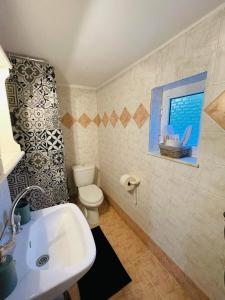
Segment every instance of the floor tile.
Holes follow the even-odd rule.
[[[105,202],[104,206],[100,208],[100,225],[102,230],[130,276],[132,278],[132,282],[127,285],[120,291],[111,297],[110,300],[191,300],[175,279],[161,264],[158,259],[116,212],[113,207],[109,206]],[[75,298],[72,295],[72,300],[77,300],[77,294]]]

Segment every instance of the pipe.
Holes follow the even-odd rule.
[[[10,52],[6,52],[9,58],[13,57],[17,58],[30,60],[43,63],[48,63],[43,59],[42,59],[31,57],[24,55],[22,55]]]

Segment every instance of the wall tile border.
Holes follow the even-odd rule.
[[[113,112],[112,112],[110,117],[110,121],[113,127],[115,128],[117,121],[118,123],[119,118],[114,109]]]
[[[70,113],[66,113],[60,120],[63,125],[68,128],[71,128],[75,122],[76,121]]]
[[[91,120],[88,115],[87,115],[84,113],[83,113],[78,120],[79,123],[85,128],[90,124]]]
[[[139,128],[141,128],[147,120],[149,116],[149,114],[145,108],[143,104],[140,104],[135,113],[133,117],[134,120]]]
[[[77,121],[83,128],[87,128],[90,124],[92,121],[98,128],[102,123],[105,128],[109,125],[111,124],[113,128],[115,128],[118,122],[119,121],[120,121],[123,127],[126,128],[131,120],[132,119],[134,120],[138,128],[141,128],[149,118],[149,113],[143,104],[141,103],[136,110],[133,116],[132,116],[127,108],[128,107],[124,107],[121,114],[119,116],[113,108],[113,111],[109,113],[105,112],[103,114],[101,119],[99,112],[92,120],[86,113],[82,113],[80,117],[76,120],[70,113],[66,112],[62,117],[60,120],[63,125],[67,128],[70,129]]]
[[[107,127],[107,125],[109,121],[109,119],[107,113],[105,112],[102,119],[102,124],[103,122],[104,127]]]
[[[124,128],[126,128],[131,118],[131,116],[129,112],[126,107],[125,107],[122,112],[120,116],[120,120]]]
[[[101,122],[101,119],[98,113],[93,120],[93,121],[96,125],[98,128]]]

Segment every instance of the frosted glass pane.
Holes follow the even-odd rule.
[[[198,145],[200,129],[200,123],[203,101],[204,93],[195,94],[171,99],[170,100],[170,105],[169,124],[172,125],[176,134],[180,134],[179,135],[181,139],[187,126],[192,125],[193,129],[189,140],[188,145],[192,146],[196,146]]]

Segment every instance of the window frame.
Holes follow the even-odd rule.
[[[152,95],[150,112],[151,116],[150,118],[149,139],[149,144],[148,153],[151,155],[166,159],[167,159],[197,167],[199,166],[197,162],[198,150],[199,143],[201,135],[201,125],[202,113],[200,120],[200,129],[198,145],[197,147],[193,147],[193,151],[192,157],[187,157],[179,159],[175,159],[163,156],[160,155],[160,151],[158,145],[161,140],[163,127],[164,128],[169,122],[170,104],[170,100],[174,98],[183,97],[194,94],[205,93],[205,89],[207,74],[207,72],[204,72],[172,83],[166,85],[155,88],[152,91]],[[204,97],[203,102],[204,104]]]
[[[204,93],[205,85],[205,80],[203,80],[198,82],[174,88],[175,89],[170,89],[164,92],[163,95],[162,103],[161,108],[161,121],[160,125],[161,125],[160,134],[162,137],[163,133],[163,130],[167,124],[168,125],[169,125],[170,107],[170,103],[171,99],[189,96],[195,94]],[[197,148],[193,146],[194,150]],[[201,119],[200,117],[200,121],[201,123]]]

